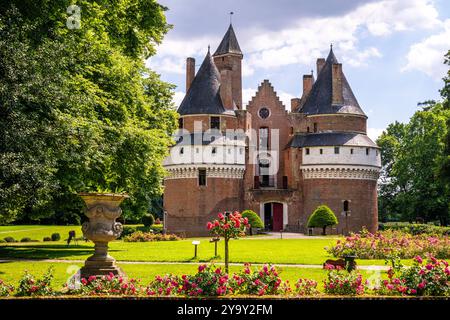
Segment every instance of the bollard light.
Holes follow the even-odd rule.
[[[193,240],[195,241],[192,241],[192,245],[193,244],[195,249],[193,250],[195,250],[194,253],[194,258],[197,258],[197,248],[200,243],[201,242],[197,240]]]

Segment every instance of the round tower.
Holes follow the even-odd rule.
[[[305,116],[299,132],[295,135],[290,147],[301,148],[300,165],[304,211],[300,223],[305,232],[307,228],[307,220],[317,206],[324,204],[329,206],[335,213],[339,221],[336,232],[346,234],[352,231],[359,231],[364,227],[374,233],[378,228],[377,181],[381,164],[381,160],[379,148],[366,134],[366,125],[367,117],[360,107],[342,71],[342,66],[337,60],[331,48],[327,60],[319,59],[318,64],[317,80],[302,99],[302,103],[297,111]]]
[[[240,68],[228,68],[228,63],[220,66],[224,68],[219,70],[208,48],[208,53],[195,76],[195,59],[187,58],[187,74],[186,79],[187,93],[178,109],[179,117],[179,130],[175,138],[176,144],[170,149],[170,156],[166,158],[163,164],[168,173],[164,183],[165,228],[169,232],[193,236],[208,235],[206,227],[207,222],[215,218],[219,212],[241,210],[243,206],[243,180],[245,168],[245,136],[242,131],[238,131],[241,122],[238,102],[242,101],[240,82],[236,84],[236,78],[240,78]],[[218,49],[219,60],[225,62],[242,56],[231,25]],[[240,88],[237,93],[235,88]]]

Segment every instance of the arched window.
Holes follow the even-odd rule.
[[[349,201],[347,200],[346,199],[343,203],[343,211],[345,211],[345,212],[349,211]]]

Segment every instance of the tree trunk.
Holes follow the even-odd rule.
[[[229,239],[228,238],[224,238],[225,244],[225,271],[228,275],[229,268],[228,266],[229,264],[229,250],[228,243]]]
[[[250,229],[249,232],[251,237],[253,234],[253,228],[252,227],[248,228]]]
[[[322,235],[326,235],[326,226],[324,226],[323,229]]]

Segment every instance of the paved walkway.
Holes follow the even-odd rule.
[[[327,236],[329,237],[323,236],[308,236],[304,234],[300,233],[296,233],[284,232],[283,233],[277,232],[269,232],[266,234],[262,234],[255,237],[245,237],[240,239],[245,240],[249,240],[270,239],[281,239],[279,238],[288,239],[332,239],[338,236]]]
[[[15,262],[37,262],[60,263],[84,263],[86,260],[72,260],[50,259],[0,259],[0,263]],[[122,264],[131,264],[154,265],[165,265],[169,264],[196,265],[203,262],[165,262],[143,261],[117,261],[117,263]],[[306,268],[320,269],[324,267],[321,265],[292,264],[274,264],[275,266],[280,267]],[[361,265],[356,267],[361,270],[380,271],[389,269],[389,267],[387,266],[372,265],[368,266]],[[230,263],[230,265],[237,266],[244,266],[244,263]],[[253,266],[258,266],[263,265],[263,263],[252,263]],[[224,263],[214,263],[220,265]]]

